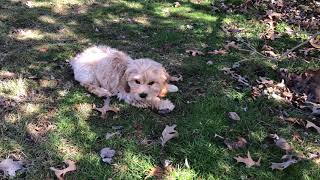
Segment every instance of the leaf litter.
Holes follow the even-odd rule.
[[[173,138],[178,137],[178,133],[175,129],[176,125],[175,124],[171,126],[166,125],[166,126],[162,133],[162,137],[160,138],[161,142],[161,144],[163,147],[166,143],[167,142]]]
[[[66,160],[63,162],[69,166],[65,168],[60,170],[54,167],[50,167],[50,170],[54,171],[55,174],[58,180],[64,180],[64,177],[66,173],[74,171],[78,168],[76,168],[76,163],[74,161],[70,160]]]
[[[234,121],[240,121],[240,119],[239,115],[235,112],[229,112],[228,115],[229,119],[233,120]]]
[[[279,170],[283,170],[289,167],[289,166],[298,162],[298,160],[294,159],[293,160],[291,155],[290,158],[289,158],[286,160],[284,159],[286,158],[282,158],[282,160],[285,160],[285,161],[280,163],[275,163],[273,161],[271,167],[273,171],[275,169]]]
[[[307,121],[306,127],[307,129],[310,128],[314,128],[320,135],[320,127],[319,127],[313,123],[309,121]]]
[[[251,168],[253,166],[260,166],[261,157],[257,160],[259,161],[254,161],[251,156],[249,151],[248,150],[247,157],[242,157],[238,156],[233,158],[239,163],[240,161],[240,163],[244,163],[245,164],[247,168]]]
[[[23,165],[22,161],[15,161],[12,159],[8,158],[6,159],[1,161],[0,164],[0,170],[4,172],[4,176],[15,177],[16,175],[16,171],[23,169]]]
[[[102,157],[102,161],[107,163],[110,164],[112,163],[113,159],[112,159],[116,152],[116,151],[112,149],[107,147],[108,148],[105,148],[101,149],[100,154],[101,159]]]
[[[245,138],[241,137],[237,137],[237,141],[233,141],[229,139],[226,139],[223,141],[226,146],[227,146],[229,150],[232,150],[244,148],[247,144],[247,140]]]

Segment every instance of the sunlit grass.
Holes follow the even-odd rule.
[[[41,179],[54,178],[54,174],[48,170],[50,166],[62,165],[62,161],[66,159],[76,160],[77,172],[65,174],[66,179],[144,179],[155,166],[163,166],[164,159],[172,161],[173,170],[162,179],[285,179],[292,178],[319,179],[319,165],[313,162],[297,164],[283,171],[275,171],[270,168],[270,162],[279,162],[283,153],[275,147],[262,148],[266,136],[270,133],[276,133],[284,137],[299,151],[320,151],[315,143],[320,137],[315,133],[279,120],[277,112],[285,110],[292,116],[294,110],[287,105],[265,98],[251,99],[250,88],[239,89],[236,82],[220,70],[225,67],[230,67],[234,62],[242,60],[238,73],[246,77],[253,84],[258,77],[256,70],[262,69],[266,76],[276,80],[276,68],[285,67],[293,71],[320,67],[318,62],[291,61],[275,62],[250,53],[233,50],[224,55],[189,56],[185,53],[185,49],[197,49],[206,52],[223,47],[227,40],[237,41],[235,37],[226,35],[221,26],[243,30],[238,34],[259,50],[266,42],[259,37],[266,29],[266,25],[250,13],[220,13],[211,11],[210,1],[179,1],[182,6],[174,7],[173,1],[155,1],[123,0],[119,1],[53,0],[48,1],[36,0],[27,6],[25,2],[11,1],[5,2],[6,7],[0,13],[0,34],[4,41],[1,45],[0,64],[1,72],[15,72],[17,77],[0,77],[0,96],[18,101],[13,107],[0,112],[0,155],[2,160],[12,154],[26,161],[29,170],[18,174],[18,178],[33,179]],[[92,109],[93,104],[100,108],[104,101],[87,92],[75,80],[67,60],[92,44],[105,44],[125,51],[134,58],[149,57],[161,62],[172,75],[182,74],[184,81],[175,83],[181,91],[168,95],[177,107],[171,114],[159,115],[154,110],[136,108],[112,98],[111,104],[120,107],[121,111],[117,114],[110,113],[106,119],[100,118],[100,114]],[[268,44],[280,52],[307,38],[309,33],[299,30],[295,36],[282,38]],[[41,121],[47,121],[53,124],[55,128],[47,132],[41,140],[33,140],[27,130],[29,124],[35,125]],[[240,136],[248,139],[248,146],[244,149],[230,151],[219,139],[215,138],[215,133],[232,140]],[[158,143],[164,126],[176,124],[179,137],[171,140],[163,147]],[[249,150],[254,159],[262,157],[261,167],[247,168],[242,164],[236,162],[233,157],[246,155]],[[112,165],[105,164],[99,156],[99,152],[104,146],[117,150]],[[304,136],[306,142],[302,145],[292,140],[292,133],[297,131]],[[237,112],[241,119],[237,124],[230,121],[227,114],[232,111]],[[115,127],[122,127],[121,135],[106,139],[104,134],[115,132]],[[284,33],[288,25],[280,22],[275,29]],[[149,145],[141,144],[141,138],[148,138],[156,143]],[[184,163],[187,158],[190,168]],[[214,65],[206,64],[210,59]]]
[[[10,97],[15,99],[19,99],[19,98],[27,95],[27,84],[25,80],[21,77],[20,78],[11,80],[3,81],[0,80],[0,95],[2,95],[6,97]]]

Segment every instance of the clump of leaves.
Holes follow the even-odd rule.
[[[238,149],[243,148],[245,147],[247,143],[246,139],[242,137],[238,137],[237,140],[238,141],[232,141],[228,139],[226,139],[225,138],[224,143],[228,148],[230,150]]]

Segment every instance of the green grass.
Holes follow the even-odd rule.
[[[305,136],[305,128],[278,120],[277,110],[286,110],[291,116],[309,118],[294,107],[264,98],[252,99],[249,89],[238,90],[235,83],[227,76],[222,73],[221,69],[245,58],[252,59],[243,63],[240,69],[241,74],[248,75],[252,83],[258,76],[256,71],[260,70],[267,76],[276,80],[276,68],[286,67],[293,71],[319,68],[319,61],[311,61],[307,64],[302,58],[295,61],[287,60],[275,62],[243,52],[232,51],[225,55],[214,55],[191,57],[184,53],[186,49],[212,50],[222,47],[226,40],[233,40],[221,30],[220,25],[246,29],[241,35],[259,50],[265,44],[258,36],[267,28],[251,13],[211,13],[210,1],[203,1],[199,4],[187,1],[181,1],[181,7],[173,8],[173,1],[131,0],[112,1],[100,0],[93,3],[83,0],[46,1],[36,0],[29,8],[19,1],[2,0],[0,4],[0,72],[9,71],[19,75],[12,79],[3,79],[0,75],[0,95],[17,102],[11,110],[0,114],[0,157],[4,160],[9,154],[28,163],[26,171],[18,173],[17,178],[26,179],[51,179],[55,176],[48,167],[62,165],[62,160],[71,159],[77,162],[77,171],[66,175],[66,179],[145,179],[151,168],[160,165],[165,160],[171,160],[174,170],[167,176],[176,179],[320,179],[320,166],[312,161],[300,162],[283,171],[270,170],[271,162],[278,162],[284,153],[275,147],[262,148],[268,133],[276,133],[284,137],[300,152],[320,150],[313,142],[320,138],[314,131]],[[75,81],[66,61],[91,44],[105,44],[127,52],[134,58],[148,57],[164,64],[172,75],[182,74],[184,81],[176,83],[181,91],[168,95],[177,107],[172,113],[162,116],[149,109],[139,109],[113,99],[112,103],[121,109],[120,113],[111,115],[106,119],[100,118],[99,114],[91,109],[92,104],[102,105],[102,100],[88,93]],[[177,124],[178,138],[171,140],[163,149],[160,144],[142,145],[139,140],[143,138],[158,140],[164,127],[173,124]],[[306,39],[306,31],[299,31],[297,36],[284,37],[269,43],[280,53]],[[36,124],[42,121],[49,121],[55,128],[36,140],[29,140],[28,124]],[[245,149],[229,151],[214,135],[216,134],[233,139],[239,136],[245,137],[249,143]],[[247,168],[242,164],[237,164],[233,157],[245,155],[248,150],[254,159],[262,158],[260,167]],[[111,147],[117,151],[114,160],[115,165],[106,165],[100,160],[99,151],[105,147]],[[105,133],[114,131],[112,126],[123,126],[122,136],[106,140]],[[242,120],[232,126],[226,114],[231,111],[237,112]],[[298,132],[306,138],[302,145],[292,140],[292,132]],[[287,24],[281,23],[275,28],[280,32],[285,31]],[[141,126],[141,137],[137,136],[135,125]],[[188,169],[184,164],[186,157],[190,165]],[[207,60],[213,60],[213,65],[206,65]],[[42,85],[42,80],[46,80],[50,85]],[[192,25],[192,30],[185,27]],[[240,1],[229,1],[236,4]],[[248,110],[242,111],[246,105]]]

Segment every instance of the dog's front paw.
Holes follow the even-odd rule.
[[[160,105],[158,111],[160,114],[165,114],[171,112],[175,107],[171,101],[167,100],[163,100]]]

